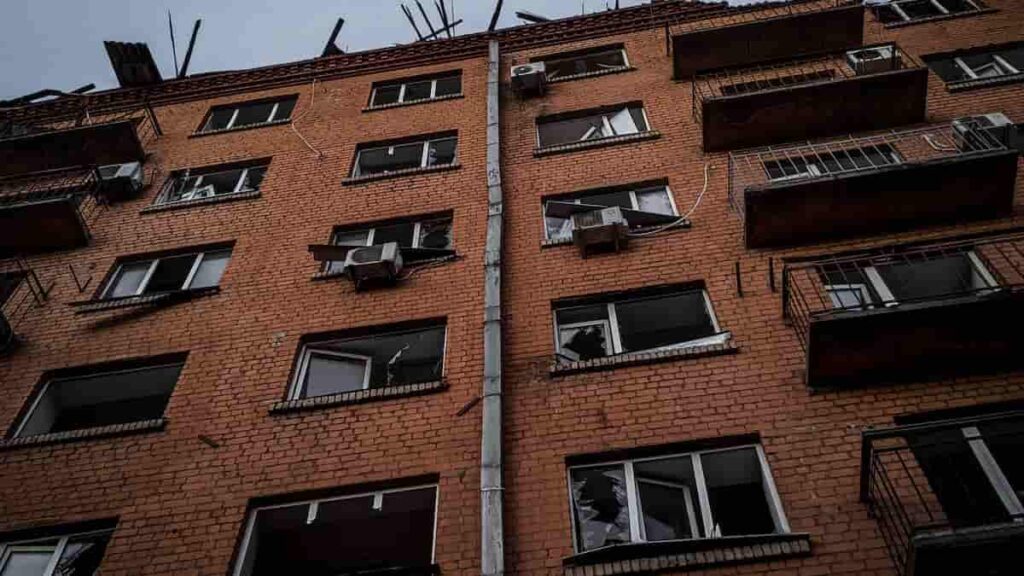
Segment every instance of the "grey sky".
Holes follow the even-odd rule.
[[[400,0],[4,0],[0,13],[0,60],[3,64],[0,100],[47,88],[67,90],[92,82],[100,89],[117,86],[101,41],[106,40],[148,42],[164,77],[173,76],[173,61],[167,25],[167,10],[174,16],[179,63],[183,57],[193,21],[198,17],[204,20],[190,68],[192,73],[245,68],[304,59],[319,54],[338,16],[347,18],[338,44],[344,49],[356,51],[412,41],[415,35],[399,9]],[[553,18],[580,14],[582,6],[589,12],[605,9],[606,0],[505,0],[501,27],[516,25],[515,10],[528,10]],[[461,34],[486,29],[495,0],[455,0],[455,11],[465,22],[460,28]],[[622,7],[643,4],[647,0],[621,0]],[[415,10],[413,0],[405,3]],[[424,8],[434,5],[423,0]]]

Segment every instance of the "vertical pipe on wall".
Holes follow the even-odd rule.
[[[481,463],[481,571],[484,576],[498,576],[504,573],[502,448],[502,343],[501,268],[503,221],[503,198],[500,167],[499,92],[500,53],[498,41],[491,40],[489,47],[487,90],[487,167],[488,209],[485,256],[484,376],[482,400]]]

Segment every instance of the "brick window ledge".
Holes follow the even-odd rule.
[[[811,551],[810,535],[803,533],[795,533],[694,540],[682,540],[618,545],[579,554],[563,560],[563,576],[601,576],[649,574],[665,571],[692,570],[713,567],[794,557],[807,556]]]
[[[445,391],[448,387],[446,381],[436,381],[377,388],[315,397],[290,400],[277,402],[270,409],[270,414],[278,414],[357,404],[375,401],[411,397]]]
[[[203,198],[150,205],[139,212],[142,214],[155,213],[169,211],[213,204],[217,204],[250,199],[260,198],[261,194],[259,190],[245,192],[224,194],[207,198]]]
[[[0,450],[86,440],[114,436],[130,435],[139,433],[159,431],[165,429],[167,418],[157,418],[128,423],[88,428],[61,432],[11,438],[0,440]]]
[[[628,72],[636,70],[636,68],[631,66],[621,66],[619,67],[576,74],[558,78],[552,80],[548,80],[548,85],[590,78]]]
[[[379,105],[373,105],[362,108],[362,112],[365,113],[382,110],[386,110],[443,101],[460,99],[464,98],[464,93],[459,93],[430,98],[423,98],[410,101]]]
[[[630,234],[642,234],[660,229],[666,232],[690,228],[693,224],[688,220],[669,225],[640,227],[630,230]],[[571,236],[570,237],[550,239],[546,239],[541,242],[541,248],[550,248],[560,246],[573,245],[573,240]],[[643,237],[632,239],[639,240],[643,240]],[[652,233],[648,238],[655,237]]]
[[[553,364],[550,369],[549,376],[556,377],[589,372],[615,369],[622,367],[720,355],[732,354],[739,351],[739,347],[730,340],[726,342],[668,350],[645,352],[626,353],[589,360]]]
[[[422,267],[433,266],[458,260],[463,257],[455,253],[454,255],[432,258],[428,258],[405,263],[404,268],[408,270],[415,270]],[[342,278],[347,278],[346,273],[338,270],[332,271],[324,271],[318,272],[310,278],[314,281],[319,281],[332,280]]]
[[[921,24],[931,23],[933,22],[960,18],[976,16],[998,12],[998,9],[992,8],[984,8],[979,10],[940,15],[906,21],[891,22],[884,24],[885,29],[899,28]]]
[[[561,144],[535,148],[534,153],[534,157],[541,157],[564,153],[593,149],[625,143],[657,139],[661,137],[661,133],[656,130],[649,130],[649,131],[585,141],[565,144]]]
[[[382,180],[421,174],[428,174],[438,172],[460,169],[462,165],[456,162],[454,163],[434,166],[404,169],[384,173],[351,177],[345,178],[342,182],[343,185],[353,185]]]
[[[283,125],[291,123],[291,118],[249,125],[224,129],[205,131],[196,131],[189,135],[189,138],[194,138],[229,133],[239,132],[268,127]]]
[[[211,287],[126,297],[111,299],[100,299],[68,303],[68,305],[74,307],[76,314],[85,314],[106,311],[140,307],[145,306],[160,306],[171,305],[219,293],[219,285]]]
[[[1024,73],[1013,74],[989,78],[983,78],[953,82],[947,83],[947,88],[949,92],[957,92],[1003,85],[1024,82]]]

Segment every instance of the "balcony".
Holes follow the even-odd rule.
[[[746,247],[755,248],[805,244],[829,239],[886,232],[928,224],[1002,217],[1011,214],[1017,173],[1017,152],[981,130],[965,134],[949,124],[924,128],[732,153],[729,160],[730,201],[743,220]]]
[[[144,160],[145,147],[162,132],[152,110],[147,107],[117,113],[90,112],[84,108],[75,114],[55,120],[48,118],[41,120],[28,116],[20,117],[15,113],[5,113],[0,119],[0,177],[84,166],[99,166]]]
[[[37,174],[30,178],[0,179],[0,258],[24,254],[29,254],[75,248],[86,245],[90,237],[88,224],[99,211],[102,202],[94,170],[72,170]]]
[[[924,121],[928,74],[927,67],[892,43],[856,49],[859,56],[851,57],[847,52],[695,75],[692,85],[693,117],[702,125],[704,150],[709,152],[887,128]]]
[[[1020,457],[1024,450],[1024,411],[1012,411],[998,414],[867,431],[863,434],[860,499],[868,505],[900,576],[944,576],[948,574],[980,574],[995,576],[1020,574],[1019,548],[1024,544],[1024,475]]]
[[[840,0],[827,0],[816,2],[789,3],[779,6],[764,5],[755,11],[733,11],[725,15],[688,23],[672,39],[674,74],[676,80],[687,79],[700,72],[730,67],[742,66],[812,54],[836,52],[861,46],[863,39],[864,8],[860,3]]]
[[[787,261],[782,273],[784,319],[794,328],[806,353],[806,383],[813,389],[851,388],[870,384],[1013,370],[1024,367],[1024,334],[1011,319],[1024,318],[1024,232],[1015,232],[943,242],[890,247],[873,251]]]
[[[9,354],[20,340],[18,332],[21,325],[34,309],[44,304],[48,296],[49,288],[43,285],[34,271],[30,269],[25,261],[19,258],[0,262],[0,355]]]

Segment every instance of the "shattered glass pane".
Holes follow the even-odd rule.
[[[637,191],[636,196],[639,210],[652,213],[668,215],[675,214],[669,194],[668,189],[664,187],[655,188]]]
[[[610,335],[610,327],[607,315],[607,306],[603,304],[573,307],[557,310],[556,314],[559,336],[559,354],[571,361],[586,360],[607,356],[613,353],[613,348]]]
[[[426,166],[444,165],[451,164],[455,162],[457,139],[453,138],[447,138],[445,139],[430,141],[427,162]]]
[[[97,571],[102,560],[111,535],[108,531],[103,533],[80,536],[69,539],[55,571],[53,576],[93,576]]]
[[[419,247],[423,248],[440,249],[451,249],[451,220],[446,219],[421,222],[420,228]]]
[[[624,468],[620,465],[572,470],[571,476],[572,494],[578,545],[581,552],[615,544],[630,543],[631,537]]]
[[[230,121],[234,114],[235,108],[222,108],[211,111],[206,123],[204,126],[202,131],[210,131],[226,129]]]
[[[378,388],[387,386],[437,381],[442,378],[445,335],[444,325],[422,329],[399,332],[390,332],[355,338],[338,340],[316,344],[316,349],[370,358],[371,364],[370,388]]]

